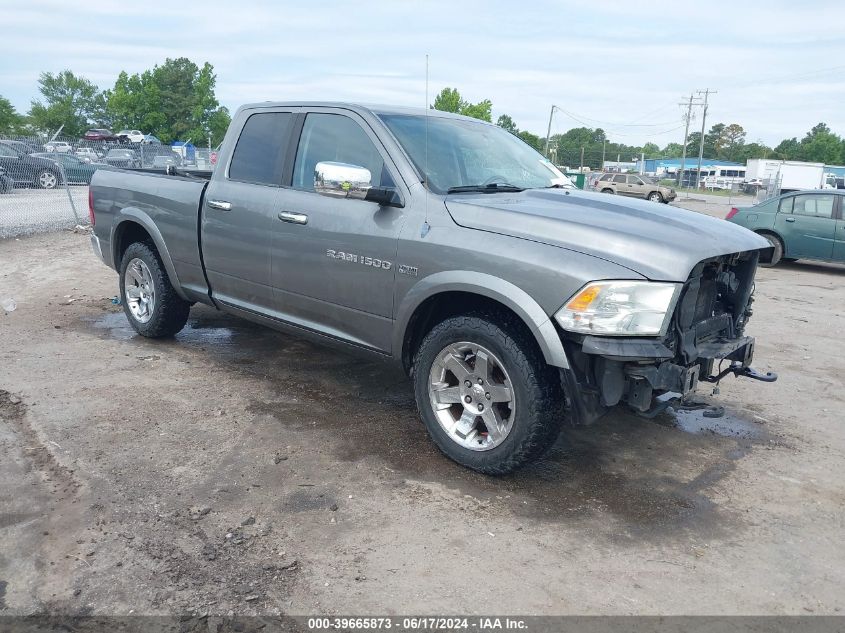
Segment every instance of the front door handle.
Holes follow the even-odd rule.
[[[786,220],[786,222],[795,222],[795,218],[793,217],[787,217]]]
[[[278,219],[285,222],[304,225],[307,224],[308,218],[307,214],[296,213],[283,211],[278,214]]]
[[[232,206],[231,202],[216,200],[209,199],[207,202],[209,207],[225,211],[231,210]]]

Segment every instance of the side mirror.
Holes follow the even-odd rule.
[[[321,161],[315,166],[314,179],[314,189],[317,193],[328,196],[364,200],[375,202],[381,205],[399,206],[401,203],[397,192],[393,188],[375,187],[371,186],[372,176],[369,170],[363,167],[346,163],[327,161]]]
[[[366,168],[345,163],[324,161],[316,164],[314,176],[314,188],[316,192],[324,195],[343,198],[364,199],[371,186],[371,173]]]

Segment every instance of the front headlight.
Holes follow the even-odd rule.
[[[578,333],[611,336],[658,336],[664,334],[668,326],[676,299],[681,289],[681,284],[643,281],[602,281],[588,284],[573,296],[554,316],[564,330]]]

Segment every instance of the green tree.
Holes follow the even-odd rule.
[[[435,98],[434,103],[431,107],[437,110],[460,114],[489,122],[492,122],[492,104],[489,99],[473,104],[463,99],[457,89],[448,87],[441,90]]]
[[[663,149],[661,153],[663,158],[670,158],[681,157],[683,153],[683,145],[677,142],[673,142],[667,144]]]
[[[432,108],[437,110],[459,114],[465,103],[457,89],[446,87],[436,96]]]
[[[113,89],[106,94],[106,110],[116,126],[140,129],[152,133],[167,143],[177,140],[190,140],[196,144],[206,144],[210,136],[212,145],[218,144],[222,139],[230,121],[230,114],[226,108],[220,106],[215,95],[216,76],[211,65],[207,62],[201,68],[187,58],[167,59],[163,64],[139,74],[120,73]]]
[[[543,148],[543,139],[536,135],[527,131],[523,130],[518,132],[517,135],[519,138],[539,152],[542,152]]]
[[[796,160],[799,158],[801,151],[801,146],[797,138],[793,137],[794,138],[782,140],[774,149],[774,157],[783,160]]]
[[[757,158],[767,158],[773,154],[773,150],[764,144],[757,142],[742,144],[735,152],[732,156],[731,160],[738,162],[743,163],[750,159]]]
[[[746,133],[743,127],[736,123],[732,123],[724,127],[717,145],[717,156],[721,157],[727,160],[738,161],[740,158],[741,149],[745,142]]]
[[[492,122],[492,102],[488,99],[486,99],[476,104],[467,103],[461,110],[460,114],[488,122]]]
[[[62,134],[68,136],[81,136],[92,123],[101,123],[96,119],[99,88],[84,77],[78,77],[68,69],[55,74],[47,72],[41,74],[38,82],[43,101],[32,101],[29,115],[34,126],[44,132],[54,132],[63,125]]]
[[[516,124],[510,116],[506,114],[503,114],[498,117],[496,124],[512,134],[517,135],[519,134],[519,130]]]
[[[801,141],[800,145],[801,149],[800,154],[803,160],[814,162],[822,162],[826,164],[839,164],[843,162],[842,147],[842,139],[831,131],[829,127],[824,123],[819,123],[811,129]]]
[[[13,134],[18,132],[23,123],[23,118],[15,109],[11,102],[0,95],[0,134]]]
[[[659,146],[652,142],[648,142],[643,145],[642,149],[642,153],[644,153],[646,158],[661,158],[660,153],[661,154]]]

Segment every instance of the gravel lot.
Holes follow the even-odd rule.
[[[7,615],[39,612],[111,614],[226,613],[709,614],[833,614],[845,607],[843,428],[845,268],[801,262],[759,272],[752,335],[758,336],[757,367],[781,372],[776,385],[729,378],[717,398],[728,412],[721,420],[685,413],[646,420],[620,411],[587,428],[567,429],[545,460],[511,477],[489,478],[466,471],[441,456],[427,439],[415,413],[409,381],[388,368],[321,348],[200,307],[193,310],[188,328],[173,340],[156,342],[136,337],[112,299],[118,278],[91,254],[87,235],[67,232],[0,241],[0,299],[12,296],[18,309],[0,316],[0,608]]]
[[[37,233],[64,228],[71,228],[80,222],[88,223],[88,187],[71,185],[69,189],[63,188],[48,190],[29,188],[17,188],[8,193],[0,195],[0,239],[4,238]]]

